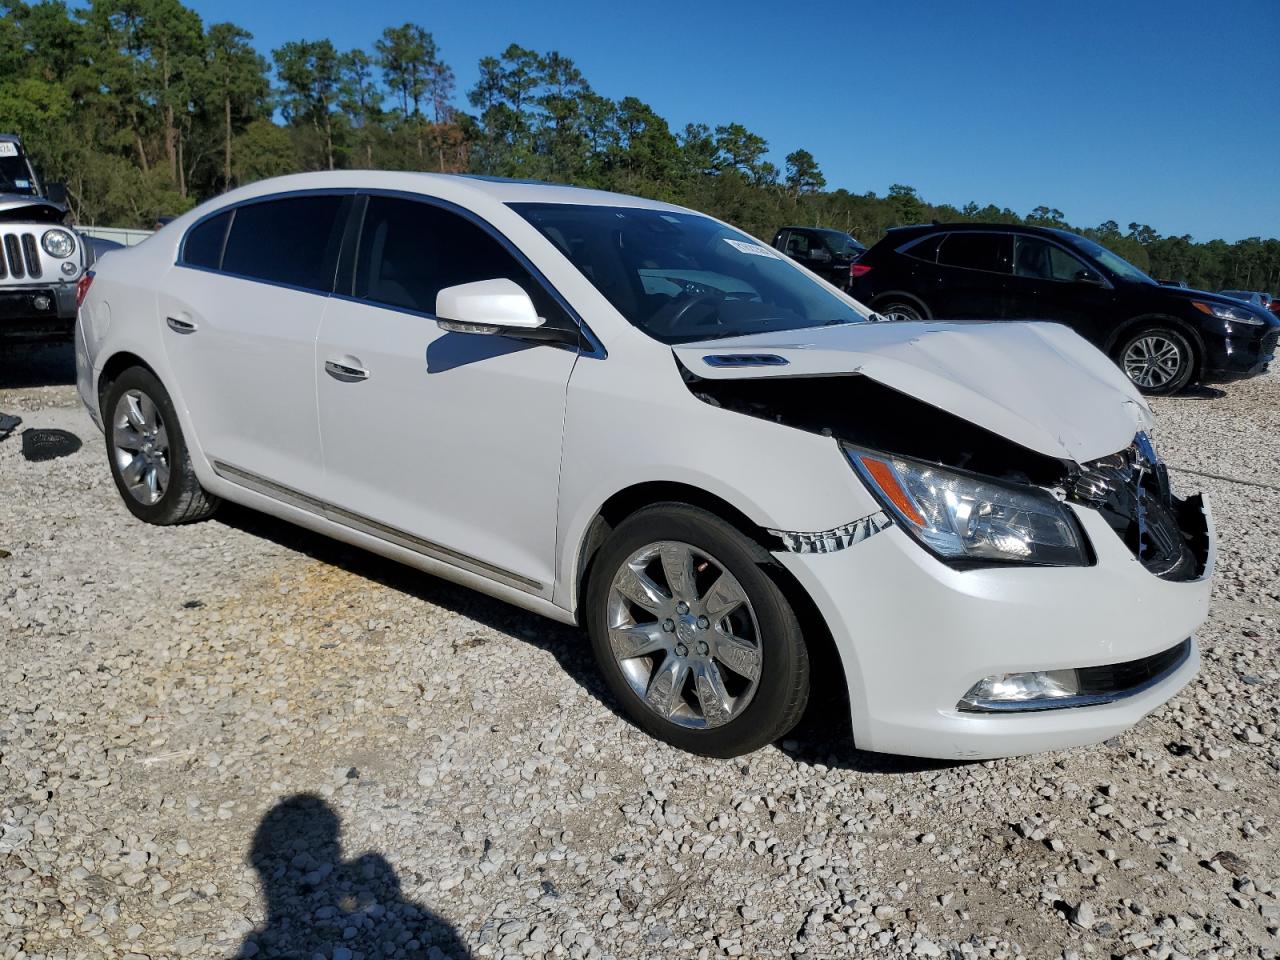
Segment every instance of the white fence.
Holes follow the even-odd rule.
[[[76,226],[77,231],[88,236],[114,241],[129,246],[136,245],[151,235],[155,231],[139,229],[92,226]]]

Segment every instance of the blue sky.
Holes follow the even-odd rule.
[[[1072,2],[905,0],[827,4],[653,0],[615,4],[591,0],[422,4],[403,0],[321,3],[293,0],[197,0],[193,5],[207,21],[231,20],[250,30],[263,53],[289,39],[330,37],[342,49],[371,46],[384,26],[411,21],[430,29],[459,80],[459,103],[477,76],[477,60],[514,42],[541,51],[556,49],[574,60],[597,91],[615,99],[631,94],[649,103],[678,130],[687,122],[741,123],[768,139],[775,164],[797,146],[813,152],[832,187],[883,194],[892,182],[909,183],[931,202],[994,202],[1023,213],[1042,203],[1060,208],[1074,224],[1141,221],[1166,234],[1190,233],[1196,240],[1280,235],[1280,0],[1076,0]]]

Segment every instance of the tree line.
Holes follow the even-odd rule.
[[[766,240],[783,223],[817,224],[847,231],[869,246],[890,226],[935,220],[1022,223],[1067,227],[1095,239],[1154,275],[1206,288],[1280,289],[1280,239],[1194,242],[1189,236],[1163,236],[1146,224],[1070,226],[1061,210],[1043,205],[1022,216],[1007,207],[929,203],[911,186],[894,184],[882,195],[829,187],[814,155],[800,147],[786,154],[782,170],[771,162],[768,141],[739,123],[691,123],[678,130],[638,97],[609,98],[596,91],[568,56],[512,46],[479,62],[479,81],[462,92],[430,31],[414,23],[386,28],[371,49],[341,49],[328,39],[288,41],[265,57],[255,50],[250,32],[232,22],[207,23],[178,0],[93,0],[73,8],[62,0],[29,4],[0,2],[0,131],[19,133],[46,180],[64,181],[78,223],[144,227],[237,185],[292,171],[351,168],[468,172],[549,180],[649,196],[703,210]]]

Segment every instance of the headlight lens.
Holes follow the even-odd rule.
[[[1250,325],[1263,325],[1265,320],[1246,308],[1200,301],[1192,301],[1194,307],[1201,312],[1219,319]]]
[[[45,232],[42,238],[42,247],[49,255],[58,258],[68,258],[75,250],[75,241],[72,235],[67,231],[58,229],[52,229]]]
[[[953,472],[934,465],[845,445],[844,450],[858,473],[902,525],[928,548],[943,558],[1066,566],[1088,564],[1087,556],[1078,526],[1067,508],[1045,492],[1030,487],[1016,488],[983,478]]]

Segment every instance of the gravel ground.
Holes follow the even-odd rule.
[[[1280,798],[1280,674],[1276,662],[1280,593],[1280,376],[1157,403],[1159,442],[1181,489],[1207,488],[1222,538],[1211,616],[1203,631],[1204,671],[1188,689],[1127,734],[1094,748],[965,766],[910,762],[856,752],[839,717],[810,723],[804,735],[736,761],[695,759],[644,737],[611,710],[581,635],[486,598],[242,510],[181,529],[146,527],[126,514],[105,468],[102,440],[76,402],[67,350],[0,353],[0,410],[21,415],[25,426],[70,428],[85,441],[73,456],[40,464],[23,461],[17,434],[0,443],[0,958],[293,956],[337,960],[383,957],[1011,957],[1274,957],[1280,949]]]

